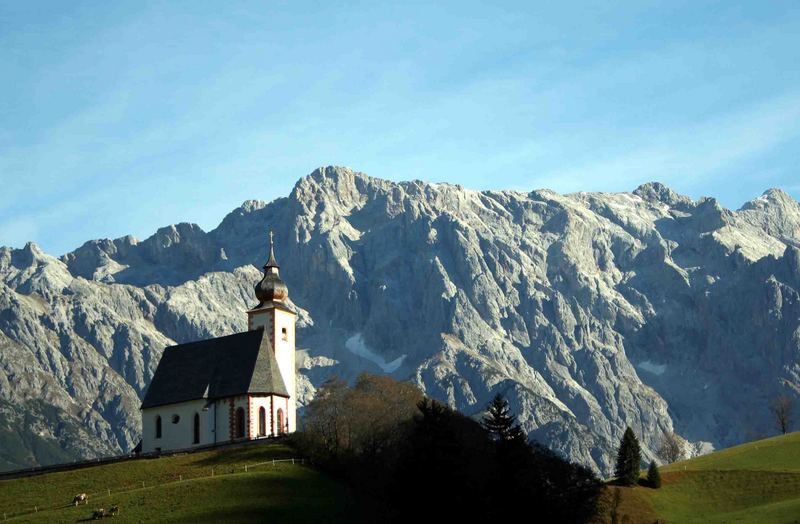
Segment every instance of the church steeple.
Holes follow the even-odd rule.
[[[274,251],[274,233],[272,230],[269,231],[270,247],[269,257],[267,262],[264,267],[266,272],[269,268],[274,268],[279,271],[279,266],[275,258]]]
[[[269,302],[284,302],[288,297],[288,289],[286,285],[279,277],[279,267],[274,254],[274,242],[273,233],[270,229],[270,251],[268,260],[264,266],[264,275],[259,283],[255,287],[255,293],[256,297],[259,301],[258,308]]]

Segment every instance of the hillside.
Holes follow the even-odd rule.
[[[626,488],[610,487],[605,501],[612,507],[614,496],[619,493],[618,514],[624,523],[627,517],[631,523],[652,523],[657,517],[662,522],[677,524],[708,523],[800,523],[800,431],[788,435],[757,441],[660,468],[663,484],[661,489],[655,490],[645,487]]]
[[[693,200],[654,182],[627,193],[580,193],[561,195],[551,191],[474,191],[457,185],[383,180],[340,167],[326,167],[300,179],[289,196],[271,202],[247,201],[208,233],[192,223],[166,226],[144,241],[129,237],[91,241],[57,258],[30,244],[20,249],[0,248],[0,440],[0,467],[9,468],[79,457],[109,455],[132,449],[140,435],[139,402],[165,346],[245,330],[245,310],[254,304],[253,288],[266,257],[266,230],[275,229],[277,257],[292,300],[298,307],[298,401],[302,406],[331,374],[351,378],[363,370],[414,381],[426,394],[470,415],[481,412],[496,392],[506,396],[528,435],[566,456],[607,475],[622,431],[629,425],[641,437],[644,455],[651,458],[664,432],[674,431],[692,443],[697,453],[740,443],[770,430],[769,400],[783,392],[800,404],[800,204],[780,190],[769,190],[737,211],[722,208],[713,198]]]
[[[153,459],[145,459],[18,479],[0,481],[0,513],[7,516],[9,522],[75,522],[89,519],[96,508],[109,509],[114,503],[120,506],[119,521],[142,522],[154,521],[179,522],[220,521],[231,522],[251,522],[259,518],[280,522],[345,522],[347,495],[344,486],[305,465],[288,461],[270,462],[295,456],[296,452],[282,444],[269,443],[220,451],[205,452]],[[75,494],[80,492],[90,493],[90,504],[74,507],[69,504]]]

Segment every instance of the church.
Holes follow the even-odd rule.
[[[263,438],[292,432],[296,429],[295,330],[297,314],[288,299],[288,288],[279,275],[279,267],[275,259],[272,233],[270,233],[270,250],[263,277],[255,286],[256,306],[248,311],[248,331],[220,337],[171,346],[165,349],[142,403],[142,452],[157,452]]]

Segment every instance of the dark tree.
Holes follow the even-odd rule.
[[[640,447],[637,439],[631,428],[627,427],[625,432],[621,441],[617,456],[615,475],[620,483],[624,485],[635,485],[638,481],[640,473],[641,459]]]
[[[501,395],[497,393],[488,407],[488,413],[483,419],[483,425],[492,437],[495,440],[500,442],[519,441],[525,442],[525,435],[515,417],[511,415],[507,400]]]
[[[790,397],[785,394],[781,394],[774,399],[770,404],[770,410],[774,416],[776,425],[783,435],[789,432],[792,424],[792,402]]]
[[[647,475],[647,479],[648,483],[652,488],[657,489],[661,487],[661,479],[659,471],[654,461],[651,460]]]

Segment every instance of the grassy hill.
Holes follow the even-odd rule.
[[[289,461],[271,463],[273,459],[285,459],[298,455],[290,448],[278,442],[239,448],[132,461],[0,482],[0,518],[6,515],[9,522],[76,522],[90,520],[94,509],[118,504],[121,512],[114,522],[212,522],[216,521],[235,522],[273,521],[278,522],[347,522],[346,489],[342,484],[307,466]],[[89,505],[70,506],[74,494],[85,491],[90,494]],[[38,512],[30,513],[37,506]]]
[[[618,522],[667,522],[672,524],[713,523],[800,523],[800,432],[749,443],[704,456],[660,468],[663,484],[661,489],[656,490],[645,487],[624,488],[609,486],[605,496],[605,522],[611,522],[615,507]]]

